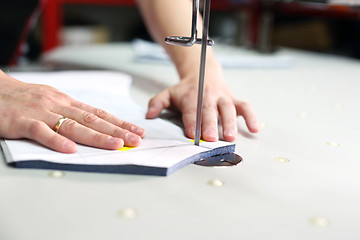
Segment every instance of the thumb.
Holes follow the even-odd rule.
[[[152,119],[158,117],[163,109],[170,107],[170,102],[171,104],[170,97],[170,93],[168,89],[166,89],[164,90],[154,97],[149,101],[148,110],[146,114],[146,118],[148,119]]]

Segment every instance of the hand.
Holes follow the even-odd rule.
[[[0,71],[0,137],[11,139],[28,138],[36,141],[45,146],[57,151],[65,153],[71,153],[76,151],[76,143],[82,144],[94,147],[116,150],[124,146],[137,146],[141,143],[141,139],[145,134],[145,130],[133,124],[123,121],[104,111],[75,100],[63,93],[49,86],[33,84],[27,84],[14,79]],[[58,134],[53,130],[58,121],[63,116],[67,117],[59,129]]]
[[[248,128],[250,132],[255,133],[259,130],[257,119],[252,107],[249,103],[236,100],[222,79],[222,74],[220,69],[213,68],[208,70],[206,74],[204,92],[202,118],[202,139],[209,141],[217,141],[219,136],[218,131],[218,116],[220,116],[223,128],[223,138],[227,141],[234,141],[237,136],[237,124],[236,117],[240,115],[244,117]],[[178,110],[182,112],[182,118],[185,128],[185,132],[188,137],[194,138],[195,134],[198,82],[195,75],[181,81],[177,85],[167,88],[150,100],[146,118],[154,118],[159,116],[162,110],[169,108]]]

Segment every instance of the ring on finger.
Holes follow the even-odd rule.
[[[60,128],[64,121],[68,119],[69,118],[63,117],[61,117],[56,124],[54,128],[54,130],[57,134],[58,133]]]

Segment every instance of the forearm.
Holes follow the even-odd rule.
[[[191,0],[137,0],[140,9],[149,31],[153,38],[164,47],[175,64],[181,80],[177,85],[167,88],[150,100],[149,107],[146,117],[151,118],[158,117],[163,109],[172,108],[181,111],[186,135],[191,138],[195,138],[196,115],[197,83],[199,78],[201,45],[195,45],[188,47],[173,46],[165,44],[164,39],[168,36],[190,36],[191,32],[192,12],[192,4]],[[215,57],[211,47],[207,48],[205,76],[204,99],[202,119],[202,138],[206,141],[218,141],[218,118],[221,117],[223,132],[223,138],[228,141],[235,141],[237,134],[237,126],[236,115],[243,115],[248,127],[251,132],[257,132],[258,130],[256,117],[249,104],[244,103],[237,100],[226,86],[222,72],[222,67]],[[202,38],[202,20],[198,18],[198,36]]]
[[[194,45],[191,47],[184,47],[168,45],[164,41],[165,37],[170,36],[190,36],[192,19],[192,0],[175,0],[177,1],[169,0],[137,0],[140,9],[149,31],[154,40],[161,44],[167,52],[176,66],[181,79],[186,79],[189,74],[198,75],[200,60],[201,45]],[[207,53],[207,65],[218,65],[211,48],[208,48]],[[201,17],[198,21],[198,36],[202,37],[202,20]]]

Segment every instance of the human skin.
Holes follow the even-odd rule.
[[[168,108],[179,110],[182,114],[182,118],[185,128],[185,132],[188,137],[194,138],[196,121],[197,95],[199,73],[201,45],[194,45],[190,47],[184,47],[167,45],[164,41],[165,37],[170,36],[190,36],[192,7],[192,0],[179,0],[175,1],[163,0],[137,0],[137,2],[153,39],[163,46],[171,58],[177,69],[180,79],[179,83],[164,90],[150,100],[146,118],[153,118],[158,117],[162,110]],[[250,132],[254,133],[259,132],[258,121],[252,107],[249,103],[237,100],[226,85],[223,75],[222,68],[220,64],[213,53],[212,48],[208,48],[207,53],[205,75],[205,82],[203,102],[202,127],[202,138],[207,141],[217,141],[219,136],[218,129],[218,116],[220,116],[223,127],[223,138],[227,141],[232,141],[236,140],[238,130],[236,116],[243,116]],[[202,36],[202,19],[198,20],[198,36]]]
[[[124,146],[138,146],[145,134],[144,129],[133,124],[123,121],[116,117],[102,110],[78,101],[52,87],[45,85],[24,83],[11,77],[0,70],[0,137],[8,139],[15,139],[26,138],[34,140],[51,149],[65,153],[72,153],[76,151],[77,143],[99,148],[116,150]],[[68,119],[64,121],[60,128],[58,133],[54,132],[54,128],[61,116],[66,116]]]
[[[50,86],[24,83],[13,78],[0,70],[0,137],[8,139],[15,139],[26,138],[34,140],[51,149],[65,153],[72,153],[76,151],[77,143],[104,149],[118,149],[124,146],[138,146],[145,135],[145,130],[139,126],[124,121],[102,110],[78,101]],[[166,36],[180,35],[188,36],[190,32],[192,4],[190,0],[179,0],[175,1],[163,0],[138,0],[138,4],[150,32],[155,40],[163,46],[176,66],[180,79],[179,83],[164,90],[150,100],[146,118],[157,118],[163,109],[169,108],[181,111],[186,135],[194,139],[195,131],[197,93],[200,59],[200,46],[194,46],[189,48],[165,45],[164,40]],[[207,141],[217,141],[219,137],[218,128],[218,117],[220,116],[223,127],[223,136],[226,141],[235,141],[237,136],[237,116],[243,116],[250,132],[256,133],[259,129],[256,116],[250,104],[236,99],[227,86],[223,77],[222,69],[211,48],[208,48],[206,63],[202,124],[202,138]],[[63,116],[67,117],[59,129],[58,134],[54,130],[56,124]],[[203,23],[199,20],[199,27]],[[201,31],[197,34],[201,36]]]

